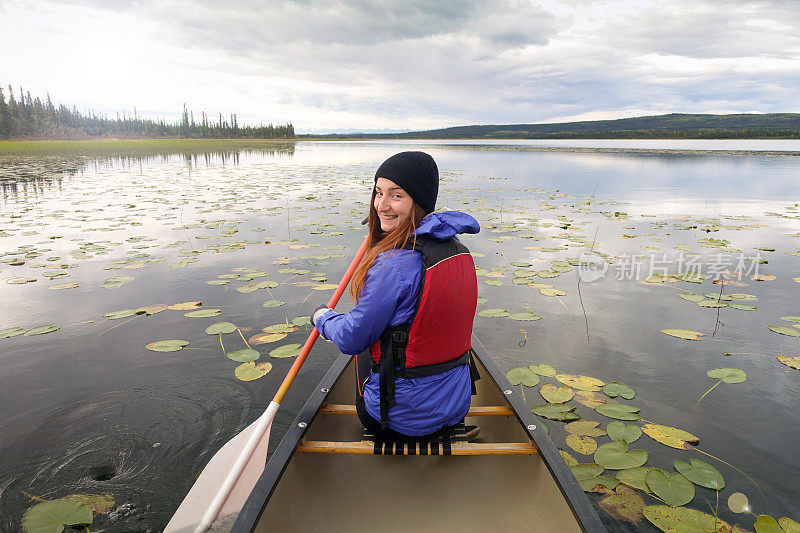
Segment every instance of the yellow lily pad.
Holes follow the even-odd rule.
[[[641,428],[643,432],[656,441],[673,448],[684,450],[688,450],[692,449],[691,445],[695,446],[699,444],[699,438],[689,432],[673,427],[648,423]]]
[[[578,390],[589,391],[593,392],[600,391],[600,388],[606,383],[594,377],[580,375],[558,374],[554,377],[564,384]]]

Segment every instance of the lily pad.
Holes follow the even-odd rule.
[[[796,370],[800,370],[800,356],[789,357],[787,356],[782,356],[778,355],[780,356],[776,356],[779,361],[785,365]],[[2,332],[0,332],[0,338],[2,338]]]
[[[598,427],[599,422],[590,420],[581,420],[566,424],[564,428],[568,433],[583,436],[597,437],[605,435],[606,431]]]
[[[598,485],[604,486],[608,488],[613,489],[619,482],[613,477],[600,475],[605,469],[601,466],[596,464],[586,463],[581,463],[570,467],[578,482],[584,491],[591,492]]]
[[[25,333],[29,329],[20,327],[14,327],[0,330],[0,339],[12,337],[18,335]]]
[[[234,370],[235,377],[242,381],[252,381],[260,378],[269,373],[272,368],[272,363],[267,362],[256,364],[254,362],[250,361],[237,366]]]
[[[564,384],[578,390],[589,391],[599,391],[600,389],[605,383],[598,379],[593,377],[580,375],[556,374],[555,378]]]
[[[203,302],[197,301],[190,302],[184,302],[172,305],[167,308],[173,310],[192,310],[197,308],[201,306]]]
[[[262,307],[267,308],[269,308],[281,306],[287,303],[287,302],[282,300],[276,299],[265,301]]]
[[[551,384],[544,384],[539,391],[541,396],[547,401],[554,404],[565,403],[572,399],[575,393],[573,388],[565,385],[558,388]]]
[[[104,314],[103,316],[111,320],[119,319],[128,317],[132,316],[136,314],[136,309],[127,309],[125,310],[116,311]]]
[[[284,345],[273,350],[269,354],[269,356],[275,358],[288,358],[295,357],[300,354],[301,349],[301,345],[297,343],[290,344]]]
[[[639,426],[632,424],[627,425],[623,422],[619,421],[612,421],[607,425],[606,430],[610,438],[615,441],[623,440],[629,444],[639,439],[643,433]]]
[[[563,450],[559,450],[559,454],[560,453],[562,457],[568,465],[569,466],[574,466],[578,464],[577,460],[570,454],[567,452]]]
[[[68,500],[73,501],[87,505],[94,513],[98,514],[107,512],[112,507],[115,505],[115,500],[111,494],[96,494],[80,493],[78,494],[72,494],[64,497],[63,500]]]
[[[290,333],[296,331],[297,327],[293,324],[284,323],[282,324],[277,324],[265,327],[261,330],[266,333]]]
[[[503,284],[502,280],[496,279],[486,279],[484,282],[485,284],[493,286],[502,286]]]
[[[703,340],[700,338],[706,334],[692,330],[684,329],[664,329],[660,331],[667,335],[687,340],[691,340],[696,341]]]
[[[521,384],[528,387],[535,387],[540,381],[540,377],[527,367],[517,367],[510,370],[505,374],[511,385],[519,385]]]
[[[542,316],[536,313],[530,312],[520,312],[518,313],[509,314],[508,317],[510,319],[520,321],[533,321],[538,320],[542,318]]]
[[[149,350],[159,352],[171,352],[178,351],[189,344],[189,341],[181,340],[163,340],[151,343],[145,346]]]
[[[659,469],[653,468],[648,472],[646,480],[648,486],[652,492],[668,504],[672,506],[678,506],[687,504],[694,498],[695,494],[694,486],[683,474],[677,473],[670,473]]]
[[[79,283],[77,282],[73,282],[69,283],[65,283],[53,285],[50,286],[49,289],[59,290],[75,288],[79,287]]]
[[[556,369],[549,365],[543,363],[539,364],[535,364],[529,365],[530,369],[540,376],[551,377],[555,376],[557,372]]]
[[[619,520],[631,523],[635,525],[644,519],[643,510],[645,507],[645,502],[636,490],[632,487],[621,484],[616,487],[615,493],[608,495],[598,502],[599,506],[611,515]]]
[[[637,467],[629,468],[616,473],[616,477],[620,480],[620,482],[635,488],[649,493],[650,491],[649,487],[647,486],[646,479],[648,473],[652,468],[641,466]]]
[[[664,532],[673,533],[713,533],[719,531],[731,531],[731,526],[725,522],[707,513],[684,507],[672,507],[663,505],[645,506],[643,513],[648,520]]]
[[[602,387],[603,392],[609,397],[614,398],[618,396],[629,400],[635,397],[635,391],[629,386],[620,382],[610,382]]]
[[[676,470],[682,474],[692,482],[700,486],[715,490],[722,490],[725,486],[725,482],[720,472],[714,467],[706,462],[696,458],[692,458],[689,463],[679,460],[675,460],[673,464]]]
[[[489,308],[491,309],[486,309],[479,312],[478,315],[484,317],[506,317],[510,315],[510,312],[504,309],[500,308]]]
[[[292,323],[297,326],[304,326],[309,325],[311,324],[310,317],[308,316],[303,316],[299,317],[296,317],[292,319]]]
[[[642,417],[638,413],[641,409],[630,405],[618,403],[607,403],[596,406],[595,410],[599,413],[610,418],[621,420],[638,420]]]
[[[800,523],[794,520],[787,517],[782,517],[777,520],[782,529],[786,533],[800,533]]]
[[[551,297],[560,296],[565,296],[566,292],[560,289],[554,288],[542,288],[538,290],[542,295]]]
[[[201,310],[191,311],[184,314],[184,316],[188,317],[199,318],[207,318],[219,316],[221,313],[221,309],[203,309]]]
[[[689,432],[673,427],[648,423],[641,428],[643,432],[658,442],[670,447],[683,450],[690,450],[694,446],[699,445],[699,438]]]
[[[746,379],[746,374],[742,370],[734,368],[717,368],[707,372],[708,377],[721,380],[726,383],[732,384],[744,382]]]
[[[60,326],[52,325],[44,325],[35,327],[27,330],[24,334],[25,336],[29,336],[45,334],[49,333],[54,332],[60,329]]]
[[[583,455],[589,455],[594,453],[598,447],[596,441],[591,437],[578,435],[570,433],[566,437],[566,444],[575,451]]]
[[[678,296],[686,300],[697,303],[706,299],[704,295],[700,294],[692,293],[680,293]]]
[[[239,350],[231,351],[227,352],[227,357],[232,360],[238,362],[249,362],[257,360],[260,356],[259,352],[250,348],[245,348]]]
[[[729,304],[728,307],[738,310],[753,311],[757,311],[758,307],[750,305],[742,304]]]
[[[621,470],[641,466],[647,461],[648,455],[646,451],[642,450],[629,450],[628,444],[623,441],[615,441],[599,446],[594,455],[595,462],[608,469]]]
[[[579,420],[580,416],[572,411],[575,411],[575,406],[564,404],[547,404],[536,406],[531,409],[534,414],[541,417],[553,420],[570,421]]]
[[[789,336],[794,337],[800,337],[800,330],[792,327],[786,326],[775,326],[769,325],[768,328],[772,331],[780,334]]]
[[[593,409],[594,409],[599,405],[610,403],[614,403],[614,400],[609,399],[608,397],[598,392],[576,390],[574,399],[579,403]]]
[[[210,335],[225,334],[231,333],[236,330],[236,326],[229,322],[220,322],[211,325],[206,328],[205,332]]]
[[[22,527],[26,533],[61,533],[65,526],[80,525],[87,525],[92,523],[93,515],[91,508],[84,503],[63,499],[50,501],[45,501],[38,504],[26,511],[22,519]]]

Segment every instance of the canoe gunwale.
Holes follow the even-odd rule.
[[[515,416],[539,450],[539,454],[576,518],[583,531],[590,533],[607,531],[592,504],[580,486],[554,444],[542,428],[541,423],[532,413],[520,395],[510,386],[504,373],[499,369],[477,337],[473,334],[472,347],[488,374],[502,390],[511,390],[504,396],[512,407]],[[353,356],[341,354],[336,360],[317,386],[269,459],[265,469],[249,496],[233,526],[232,533],[250,533],[259,521],[280,479],[296,451],[297,447],[333,386]]]

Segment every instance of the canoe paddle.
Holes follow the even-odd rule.
[[[273,399],[259,418],[225,444],[211,459],[201,473],[167,526],[165,532],[185,532],[205,533],[220,515],[226,518],[231,515],[235,519],[265,467],[268,442],[271,426],[279,406],[320,334],[315,326]],[[328,308],[334,308],[344,292],[366,251],[367,243],[365,239],[328,303]],[[198,525],[196,517],[204,513]],[[211,494],[214,499],[209,503]]]

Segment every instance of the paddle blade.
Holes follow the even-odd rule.
[[[165,533],[177,533],[194,532],[223,484],[257,425],[257,420],[242,431],[220,449],[206,466],[166,527]],[[267,428],[228,497],[222,507],[211,531],[224,527],[229,531],[265,467],[271,424]]]

